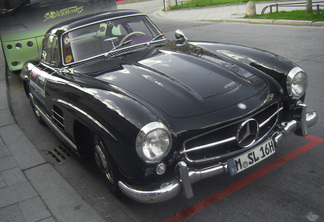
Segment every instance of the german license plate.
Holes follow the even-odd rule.
[[[230,175],[234,175],[249,168],[267,158],[273,154],[275,153],[275,147],[274,143],[272,139],[270,139],[258,146],[242,154],[241,155],[229,160],[228,164]]]

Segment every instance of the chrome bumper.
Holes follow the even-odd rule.
[[[180,161],[177,165],[180,174],[180,178],[176,178],[169,182],[166,182],[161,185],[159,189],[153,190],[139,190],[128,185],[120,181],[118,183],[119,188],[125,195],[138,202],[145,203],[159,203],[173,198],[182,193],[185,197],[189,198],[193,197],[192,184],[201,180],[211,177],[223,174],[228,173],[228,166],[226,162],[222,164],[198,170],[194,169],[189,169],[187,165],[184,161]],[[315,124],[318,118],[316,112],[312,109],[303,104],[299,104],[295,113],[295,119],[288,122],[281,123],[276,131],[271,135],[276,144],[277,144],[285,137],[293,133],[302,136],[307,136],[307,129]]]

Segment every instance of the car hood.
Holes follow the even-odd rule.
[[[117,58],[111,61],[110,65],[115,64],[114,70],[97,75],[96,78],[107,83],[111,84],[138,99],[149,103],[172,117],[181,118],[196,116],[220,110],[239,103],[254,97],[260,102],[264,97],[264,93],[259,93],[267,87],[267,82],[260,77],[253,74],[247,70],[221,58],[216,54],[202,49],[196,46],[189,44],[180,47],[169,41],[166,46],[156,50],[138,53],[133,53],[132,58],[136,57],[138,59],[121,58],[116,62]],[[96,67],[105,66],[96,64],[83,67],[83,71],[88,70],[92,70]]]

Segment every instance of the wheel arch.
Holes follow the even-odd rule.
[[[94,134],[90,128],[85,125],[80,121],[79,120],[75,120],[73,126],[73,132],[75,143],[76,145],[80,156],[86,158],[91,157],[93,153],[94,139]]]
[[[28,81],[27,80],[23,80],[23,85],[26,97],[27,96],[28,98],[29,91],[30,93]]]

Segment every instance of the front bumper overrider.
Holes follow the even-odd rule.
[[[228,173],[228,166],[227,162],[206,168],[197,170],[198,169],[190,169],[184,161],[179,161],[177,165],[180,177],[161,184],[160,188],[153,190],[140,190],[130,186],[120,181],[118,183],[119,188],[125,195],[138,202],[145,203],[159,203],[173,198],[182,193],[185,197],[189,198],[193,197],[192,184],[204,179],[215,176]],[[286,122],[282,122],[271,136],[276,145],[285,137],[293,133],[300,136],[307,136],[307,129],[312,126],[317,122],[318,117],[315,111],[304,104],[299,103],[295,111],[295,117],[293,120]]]

